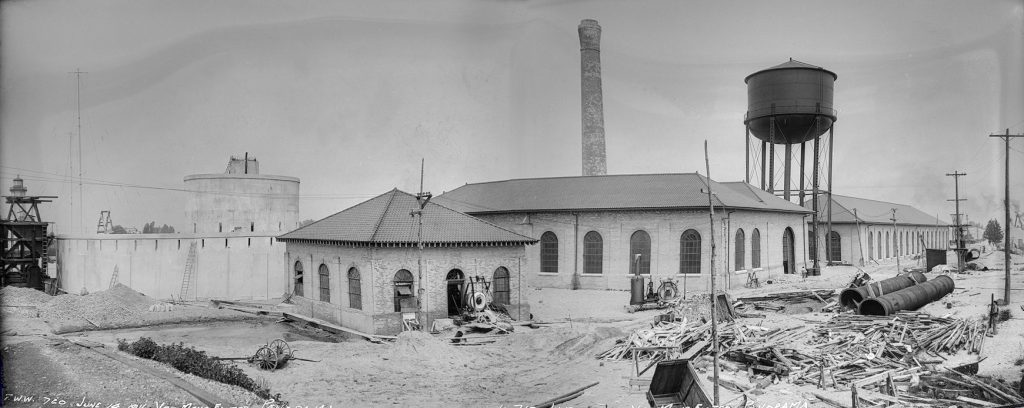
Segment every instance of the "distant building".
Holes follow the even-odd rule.
[[[247,154],[244,158],[231,157],[224,173],[210,174],[197,174],[186,176],[184,182],[189,195],[186,205],[186,217],[190,225],[180,232],[203,233],[254,232],[286,232],[299,227],[299,194],[300,180],[294,177],[260,174],[258,160]]]
[[[848,263],[862,266],[871,261],[879,262],[894,259],[898,256],[903,258],[923,253],[925,249],[947,249],[951,238],[949,224],[908,205],[833,194],[831,203],[827,203],[827,195],[822,195],[819,220],[823,223],[820,229],[823,233],[819,240],[826,243],[819,259],[834,263]],[[827,216],[830,206],[832,231],[825,236],[828,229]],[[812,242],[809,251],[817,250]],[[895,226],[893,219],[895,209]],[[809,201],[806,206],[811,206]]]
[[[636,270],[657,282],[664,277],[685,280],[691,290],[705,291],[711,269],[710,252],[712,234],[717,245],[717,269],[723,275],[741,274],[738,279],[722,279],[723,286],[742,287],[748,270],[768,274],[798,273],[806,261],[804,220],[810,211],[743,182],[719,183],[695,173],[615,175],[521,179],[468,184],[440,195],[435,201],[538,240],[540,245],[528,247],[523,267],[535,287],[606,289],[629,289],[629,275]],[[714,194],[715,232],[710,229],[707,190],[710,186]]]
[[[422,229],[414,212],[421,209],[416,197],[396,189],[283,235],[277,239],[286,243],[286,257],[290,275],[288,287],[300,312],[371,334],[395,334],[402,331],[404,314],[415,316],[428,329],[433,320],[457,314],[478,291],[506,308],[513,318],[529,318],[529,305],[525,289],[529,286],[528,277],[521,273],[526,246],[536,240],[430,201],[422,210]],[[418,242],[423,243],[421,272]]]
[[[299,178],[259,174],[259,165],[254,157],[247,155],[241,159],[232,156],[224,173],[191,175],[184,178],[185,188],[189,190],[186,206],[186,215],[191,224],[175,233],[58,235],[54,245],[61,272],[59,286],[67,292],[78,293],[83,289],[92,292],[106,289],[116,281],[155,298],[187,298],[266,299],[280,296],[286,292],[285,246],[275,241],[276,236],[299,226]],[[193,269],[189,275],[184,272],[190,263]]]

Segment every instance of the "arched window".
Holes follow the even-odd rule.
[[[600,274],[604,271],[602,270],[603,250],[603,240],[600,234],[595,231],[589,231],[584,237],[583,260],[584,261],[583,270],[583,274]]]
[[[510,305],[510,296],[509,273],[505,267],[498,267],[493,274],[493,303],[500,305]]]
[[[548,231],[542,234],[540,242],[540,272],[549,273],[558,273],[558,238],[553,232]]]
[[[829,262],[837,262],[842,260],[841,242],[841,238],[840,234],[836,231],[831,231],[829,235]]]
[[[734,261],[736,271],[744,270],[745,268],[744,259],[745,261],[745,232],[741,229],[737,229],[735,236],[734,248],[735,254],[735,263]]]
[[[347,276],[348,282],[349,307],[355,309],[361,309],[361,279],[359,271],[354,266],[348,270]]]
[[[867,244],[869,252],[869,259],[874,259],[874,234],[868,232],[867,236],[868,240]]]
[[[761,252],[760,237],[759,230],[755,228],[752,232],[751,241],[751,267],[756,269],[761,267]]]
[[[319,282],[320,300],[326,302],[330,302],[329,268],[325,264],[321,264],[318,270]]]
[[[296,261],[294,265],[294,283],[293,294],[296,296],[303,296],[303,266],[301,261]]]
[[[680,274],[699,274],[701,266],[701,235],[695,230],[689,229],[682,234],[680,240]]]
[[[630,239],[630,270],[631,274],[635,274],[639,271],[640,274],[650,274],[651,241],[648,233],[642,230],[637,230],[632,235]],[[638,253],[640,255],[638,261],[637,257]]]
[[[393,282],[394,286],[394,306],[395,312],[412,311],[417,310],[416,301],[413,289],[413,275],[408,270],[402,269],[395,273]]]

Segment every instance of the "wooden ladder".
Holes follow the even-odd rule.
[[[193,241],[190,246],[182,281],[181,287],[179,295],[179,299],[184,301],[188,299],[189,290],[191,286],[191,279],[195,268],[196,252],[196,242]]]
[[[114,285],[118,283],[119,279],[119,272],[118,265],[115,265],[115,267],[112,275],[110,280],[108,288],[112,288]]]

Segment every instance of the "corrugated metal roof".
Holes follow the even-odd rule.
[[[280,236],[278,240],[316,240],[357,243],[398,244],[417,243],[418,221],[411,213],[420,207],[416,197],[408,193],[395,189],[330,216]],[[464,243],[533,243],[535,240],[439,204],[431,200],[423,210],[422,242],[426,244]]]
[[[586,210],[672,209],[685,208],[703,209],[709,205],[706,191],[708,184],[707,178],[696,173],[678,174],[656,174],[581,176],[506,180],[465,185],[436,197],[439,202],[468,214]],[[744,183],[721,183],[710,181],[715,196],[712,201],[716,207],[738,208],[774,211],[806,213],[806,209],[757,189]]]
[[[932,215],[927,214],[911,206],[907,205],[868,199],[832,194],[832,223],[854,223],[891,224],[892,208],[896,208],[896,224],[901,225],[932,225],[949,226],[950,224]],[[820,212],[821,216],[825,216],[828,207],[822,206]],[[812,208],[812,203],[809,201],[804,204],[808,208]],[[822,194],[822,201],[827,196]],[[853,215],[856,208],[856,217]]]

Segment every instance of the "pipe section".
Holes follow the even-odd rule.
[[[927,279],[924,275],[918,272],[911,272],[910,274],[902,275],[872,283],[855,288],[849,288],[841,291],[839,300],[841,305],[847,308],[856,309],[860,303],[867,299],[885,295],[917,284],[924,283]]]
[[[879,297],[865,300],[860,304],[859,313],[863,315],[870,315],[887,316],[901,310],[915,310],[927,304],[937,300],[954,291],[955,287],[953,280],[948,275],[941,275],[933,280],[913,286]]]

